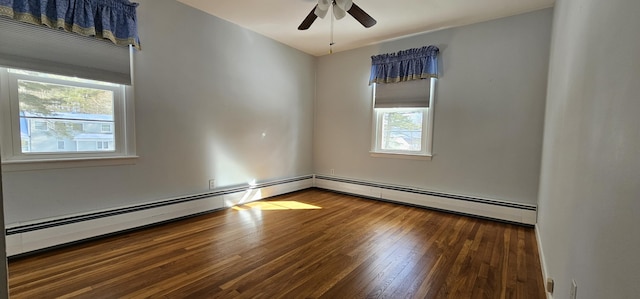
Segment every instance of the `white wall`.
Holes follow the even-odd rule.
[[[318,68],[314,149],[314,165],[315,173],[328,175],[333,168],[336,176],[418,187],[436,191],[536,204],[537,196],[542,138],[552,14],[552,8],[530,13],[472,25],[429,33],[322,57],[318,59]],[[371,133],[371,89],[368,85],[371,56],[432,44],[441,49],[441,76],[436,85],[433,161],[404,160],[370,157]]]
[[[637,81],[640,76],[640,40],[637,35],[640,24],[640,2],[636,0],[586,0],[580,1],[558,0],[556,4],[552,40],[543,152],[539,197],[539,231],[548,276],[556,279],[554,298],[569,298],[571,279],[575,279],[578,287],[577,298],[638,298],[640,291],[640,234],[637,228],[640,211],[640,86]]]
[[[4,172],[6,223],[39,219],[205,192],[210,178],[215,178],[218,186],[245,184],[252,180],[262,181],[311,174],[313,100],[315,85],[315,58],[262,36],[172,0],[141,0],[138,13],[142,51],[135,54],[135,64],[137,153],[140,157],[135,165],[14,172]]]

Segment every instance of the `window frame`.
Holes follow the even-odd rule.
[[[60,78],[43,77],[35,75],[9,72],[9,68],[0,67],[0,110],[2,129],[0,133],[0,148],[2,152],[2,159],[3,169],[11,171],[84,166],[116,165],[121,164],[133,164],[127,159],[138,158],[135,154],[133,95],[133,86],[95,81],[73,81]],[[53,84],[108,90],[113,92],[114,118],[113,128],[115,145],[114,150],[101,150],[81,152],[58,152],[36,153],[23,153],[20,132],[20,121],[18,91],[18,80],[25,80]],[[31,164],[28,166],[15,166],[15,164]]]
[[[435,92],[436,78],[430,78],[429,107],[413,107],[391,108],[375,108],[375,99],[376,85],[373,83],[372,92],[372,99],[371,103],[372,117],[372,133],[370,154],[372,157],[391,158],[427,160],[431,160],[432,156],[433,140],[433,131],[435,99]],[[382,149],[382,122],[384,112],[394,112],[398,111],[422,111],[421,151],[399,150],[388,150]]]

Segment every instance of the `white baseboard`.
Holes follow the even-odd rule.
[[[226,208],[236,205],[313,187],[313,176],[301,177],[227,189],[215,190],[209,193],[162,200],[148,203],[93,212],[41,220],[24,223],[17,223],[6,226],[6,234],[7,256],[13,256],[109,234],[199,214]]]
[[[302,180],[288,181],[284,183],[276,183],[262,184],[260,188],[253,187],[243,192],[237,192],[228,194],[223,196],[224,206],[226,208],[238,205],[271,197],[296,191],[307,189],[313,187],[313,178],[310,176]]]
[[[236,205],[309,188],[315,187],[377,199],[449,211],[487,218],[532,225],[536,224],[536,206],[503,201],[440,193],[419,189],[333,177],[308,175],[301,177],[218,190],[207,193],[163,200],[112,209],[22,223],[9,224],[6,229],[7,256],[13,256],[114,233],[230,207]]]
[[[535,228],[536,243],[537,243],[540,262],[543,278],[543,283],[545,287],[545,291],[546,297],[548,299],[553,299],[553,297],[552,293],[547,292],[546,287],[546,282],[549,277],[548,274],[547,270],[546,261],[544,255],[542,244],[540,236],[539,226],[536,223]]]
[[[421,189],[406,187],[334,177],[316,175],[314,181],[315,187],[382,200],[384,200],[459,213],[475,216],[529,225],[535,225],[537,217],[536,206],[532,205],[489,199],[441,193]]]

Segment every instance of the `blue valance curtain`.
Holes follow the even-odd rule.
[[[437,78],[438,74],[437,56],[440,50],[435,46],[431,45],[420,48],[416,48],[400,51],[396,53],[392,53],[377,55],[371,57],[372,61],[371,72],[369,84],[374,83],[379,84],[394,83],[422,79],[433,77]]]
[[[133,45],[136,49],[140,49],[140,44],[137,32],[137,20],[136,13],[137,3],[132,3],[127,0],[0,0],[0,16],[5,16],[20,21],[37,25],[45,25],[49,27],[76,33],[85,36],[93,36],[100,39],[107,39],[118,45]]]

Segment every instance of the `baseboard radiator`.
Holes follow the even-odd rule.
[[[385,184],[323,175],[315,175],[314,180],[315,187],[368,198],[440,210],[477,217],[532,226],[536,223],[537,215],[537,206],[533,205],[490,199],[435,192],[422,189]]]
[[[313,187],[313,175],[308,175],[289,179],[223,189],[200,194],[167,199],[141,204],[94,212],[29,222],[11,224],[6,227],[6,234],[7,256],[11,257],[35,252],[98,237],[202,214],[231,207],[235,205],[306,189]]]
[[[536,206],[512,202],[441,193],[421,189],[322,175],[308,175],[288,179],[222,189],[200,194],[161,200],[147,203],[87,213],[8,225],[6,229],[7,256],[13,257],[32,253],[103,236],[220,210],[237,205],[314,187],[377,200],[381,200],[497,220],[533,226],[536,222]]]

